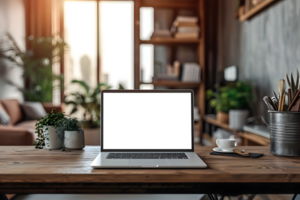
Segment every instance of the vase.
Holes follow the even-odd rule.
[[[229,120],[229,116],[228,113],[222,112],[219,111],[217,114],[217,121],[222,122],[220,123],[228,124]]]
[[[244,125],[248,124],[247,123],[247,119],[249,116],[249,110],[230,110],[229,113],[229,125],[230,129],[238,130],[242,130]]]
[[[45,148],[48,149],[58,149],[62,148],[63,144],[63,134],[59,134],[53,126],[44,126],[43,128],[43,132],[45,139]]]
[[[65,148],[72,149],[76,150],[74,149],[80,150],[84,148],[85,147],[85,143],[84,132],[83,130],[78,130],[80,131],[65,131],[64,140],[64,144]]]

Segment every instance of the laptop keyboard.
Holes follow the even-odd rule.
[[[109,153],[106,158],[107,159],[189,159],[185,153]]]

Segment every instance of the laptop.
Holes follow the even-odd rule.
[[[194,151],[193,132],[194,122],[193,117],[194,95],[192,90],[103,90],[101,94],[101,143],[100,152],[91,165],[94,168],[206,168],[207,166]]]

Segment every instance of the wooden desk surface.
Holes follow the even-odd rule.
[[[208,154],[212,151],[212,147],[196,147],[195,151],[208,165],[208,169],[94,169],[89,166],[100,151],[100,147],[87,147],[82,151],[63,152],[60,150],[38,150],[30,146],[0,146],[0,192],[18,192],[27,193],[36,192],[40,193],[73,192],[75,184],[81,184],[78,188],[84,188],[84,184],[90,190],[77,190],[74,192],[87,193],[98,193],[90,188],[96,184],[99,190],[99,185],[120,184],[125,187],[125,183],[133,185],[139,183],[150,184],[155,183],[164,184],[162,183],[182,184],[186,187],[193,187],[197,184],[205,183],[206,185],[210,183],[221,184],[227,184],[231,183],[236,185],[247,184],[270,183],[291,183],[299,188],[300,180],[300,157],[283,157],[275,156],[269,152],[269,147],[238,147],[249,151],[263,153],[266,155],[258,159],[222,156],[215,156]],[[64,190],[65,184],[69,184],[68,188]],[[55,187],[53,184],[61,184]],[[70,184],[73,184],[72,188]]]

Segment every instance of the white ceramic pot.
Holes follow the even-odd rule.
[[[62,134],[58,134],[56,130],[53,126],[44,126],[43,128],[43,132],[45,139],[45,148],[48,149],[58,149],[62,148],[63,144],[63,138]]]
[[[247,121],[247,119],[249,116],[249,110],[230,110],[229,113],[229,126],[231,129],[238,130],[242,130],[243,126],[246,125]]]
[[[85,145],[84,131],[82,130],[78,131],[65,131],[64,144],[65,148],[72,149],[82,149],[86,146]]]

